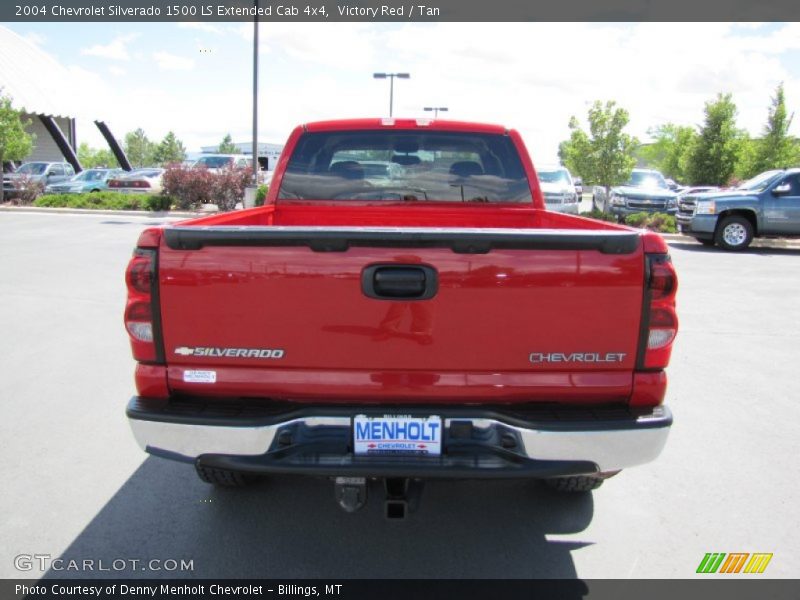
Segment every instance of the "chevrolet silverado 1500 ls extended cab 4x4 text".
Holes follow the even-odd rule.
[[[656,234],[545,210],[536,172],[518,132],[497,126],[444,121],[377,119],[312,123],[294,129],[278,165],[264,206],[144,230],[128,268],[125,320],[136,364],[136,393],[126,411],[137,442],[150,454],[193,464],[204,482],[239,486],[259,476],[286,473],[331,477],[341,506],[352,511],[364,504],[367,479],[386,479],[388,516],[404,516],[418,483],[427,478],[539,478],[564,491],[588,491],[619,470],[653,460],[663,448],[672,419],[664,401],[667,365],[677,329],[675,308],[676,278],[664,240]]]

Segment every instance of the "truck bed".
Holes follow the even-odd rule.
[[[629,229],[526,207],[368,205],[300,205],[271,206],[188,221],[165,229],[159,252],[159,286],[169,386],[176,393],[225,397],[262,397],[303,402],[495,403],[562,402],[600,403],[625,402],[630,397],[640,329],[644,268],[641,234]],[[364,294],[364,270],[372,265],[432,268],[438,281],[435,296],[426,300],[375,298]],[[226,350],[280,350],[280,358],[251,358]],[[214,385],[193,379],[191,371],[214,371]]]

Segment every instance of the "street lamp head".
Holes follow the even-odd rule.
[[[379,79],[383,79],[387,78],[387,74],[385,73],[374,73],[373,76],[374,78]]]
[[[426,111],[433,111],[436,110],[432,107],[424,107],[423,110]]]
[[[447,112],[449,109],[446,107],[441,107],[437,109],[442,112]]]
[[[397,72],[396,77],[404,79],[408,79],[410,78],[410,74],[408,73],[398,73]]]

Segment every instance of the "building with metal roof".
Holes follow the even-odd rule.
[[[75,86],[74,79],[68,70],[42,49],[8,28],[0,26],[0,89],[4,95],[11,97],[14,108],[23,111],[23,118],[31,120],[27,130],[36,135],[33,150],[26,160],[60,161],[68,160],[78,172],[82,169],[77,157],[77,122],[88,123],[92,121],[101,131],[120,164],[124,168],[131,169],[127,158],[99,114],[89,114],[94,108],[83,104],[73,91]]]

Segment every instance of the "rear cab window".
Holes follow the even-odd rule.
[[[508,136],[500,134],[438,131],[395,130],[352,130],[303,133],[290,159],[277,197],[283,200],[446,201],[461,202],[532,202],[530,186],[516,149]]]

